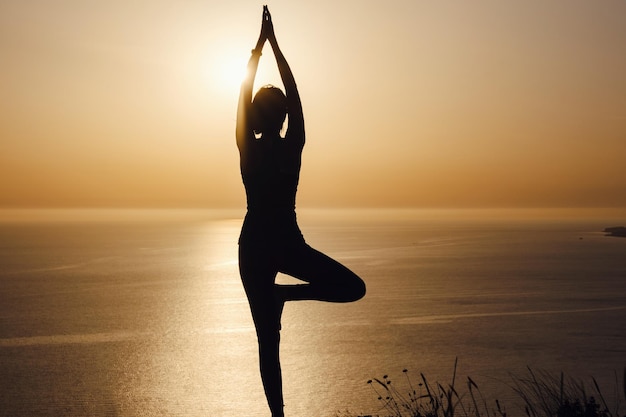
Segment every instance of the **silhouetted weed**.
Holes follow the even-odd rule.
[[[456,382],[457,361],[456,359],[450,384],[430,383],[424,375],[420,372],[420,381],[416,385],[411,378],[407,369],[403,369],[406,387],[401,389],[386,374],[381,378],[374,378],[366,382],[374,392],[381,406],[374,414],[342,414],[347,417],[508,417],[506,410],[497,399],[493,401],[486,401],[474,379],[467,377],[467,390],[460,393],[455,386]],[[620,385],[616,374],[616,380],[613,407],[609,406],[596,380],[592,378],[595,397],[587,392],[583,383],[572,378],[566,378],[562,372],[558,378],[546,372],[537,372],[528,367],[528,376],[519,376],[511,375],[513,392],[522,400],[524,411],[520,411],[519,415],[530,417],[626,417],[626,414],[620,414],[618,397],[623,394],[626,400],[626,367],[622,381],[622,393],[617,391]]]
[[[600,400],[599,404],[594,396],[587,391],[585,386],[581,381],[566,377],[561,371],[559,378],[542,371],[537,372],[528,368],[529,375],[524,377],[513,376],[513,390],[523,400],[525,413],[529,417],[620,417],[618,389],[619,385],[616,374],[616,392],[614,393],[615,403],[611,409],[608,404],[595,378],[592,378],[593,389]],[[626,398],[626,367],[623,380],[624,392],[624,398]]]

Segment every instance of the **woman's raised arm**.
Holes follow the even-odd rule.
[[[252,54],[248,62],[245,77],[241,85],[237,114],[236,135],[237,144],[241,152],[245,146],[247,141],[252,137],[253,133],[250,124],[250,109],[252,101],[253,86],[263,46],[267,39],[269,15],[269,11],[265,5],[263,8],[263,16],[261,32],[255,48],[252,50]]]
[[[301,101],[294,76],[286,59],[279,47],[274,31],[272,20],[269,11],[266,6],[267,16],[267,40],[269,41],[276,59],[281,79],[284,85],[286,94],[289,120],[287,133],[291,140],[301,141],[303,146],[305,139],[304,120]]]

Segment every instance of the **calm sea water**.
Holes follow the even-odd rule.
[[[614,372],[622,373],[626,356],[626,239],[605,237],[601,229],[626,223],[626,213],[594,216],[570,213],[434,211],[302,211],[299,221],[308,243],[345,263],[368,282],[368,295],[358,303],[337,305],[315,302],[289,303],[284,309],[282,351],[287,416],[314,417],[332,416],[341,411],[376,413],[379,405],[366,380],[387,374],[402,387],[404,367],[416,380],[422,371],[432,382],[450,383],[455,360],[458,356],[457,384],[461,387],[470,375],[488,398],[500,398],[511,415],[521,415],[509,386],[509,373],[524,375],[527,366],[586,379],[593,374],[608,393],[615,388]],[[0,213],[0,416],[269,416],[257,369],[256,339],[237,269],[237,240],[243,212],[7,211]]]

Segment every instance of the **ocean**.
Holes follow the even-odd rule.
[[[400,390],[407,389],[404,368],[416,384],[421,374],[444,385],[451,381],[455,360],[457,390],[463,391],[469,375],[489,402],[498,398],[511,417],[524,415],[511,388],[511,375],[527,375],[529,369],[565,374],[589,382],[594,375],[606,395],[611,397],[626,364],[626,239],[604,236],[604,227],[626,225],[625,211],[455,210],[306,210],[299,212],[300,225],[308,244],[345,264],[365,280],[369,293],[357,303],[291,302],[284,309],[281,349],[286,416],[331,417],[343,412],[384,414],[368,380],[387,374]],[[259,376],[256,337],[238,272],[237,243],[243,211],[191,210],[4,210],[0,212],[0,416],[187,416],[269,416]],[[291,278],[280,275],[279,282],[291,282]]]

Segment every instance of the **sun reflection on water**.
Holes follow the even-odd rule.
[[[120,392],[121,400],[131,415],[227,415],[233,399],[225,401],[223,392],[244,394],[240,387],[256,385],[256,365],[243,369],[242,363],[256,364],[256,341],[246,299],[239,278],[237,264],[237,241],[240,225],[240,220],[214,221],[198,228],[190,234],[184,253],[179,258],[185,269],[177,274],[176,285],[162,290],[153,335],[137,343],[127,361],[127,379]],[[256,394],[251,390],[240,400],[258,405],[261,413],[264,402],[261,390]]]

